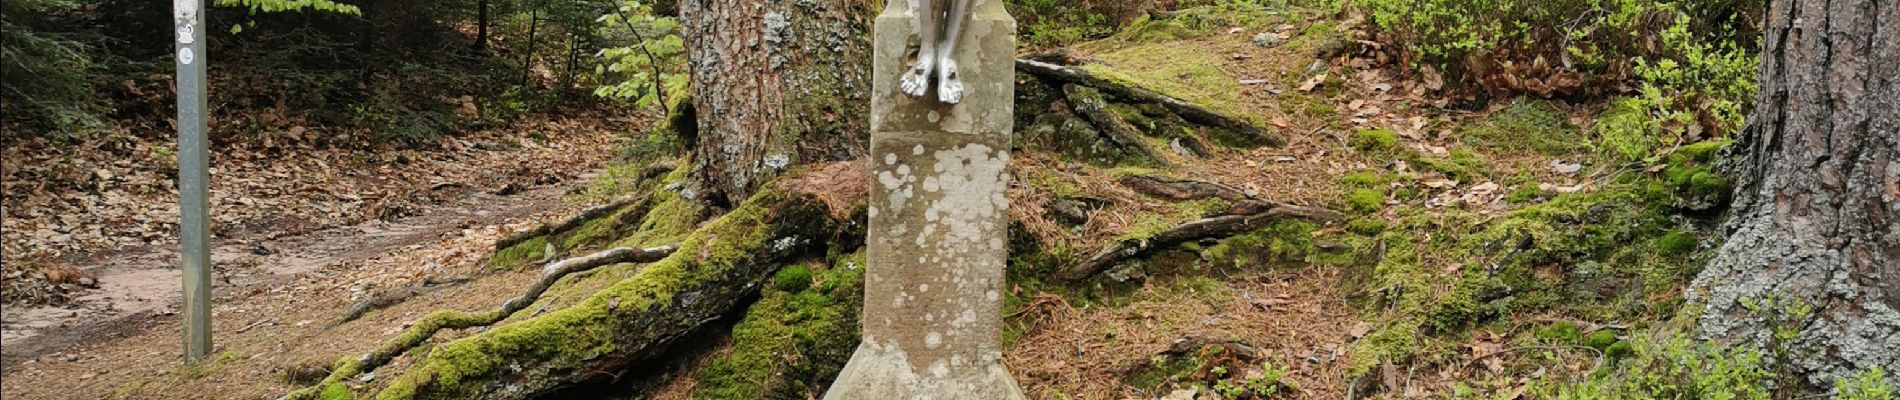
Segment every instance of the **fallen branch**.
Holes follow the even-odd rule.
[[[505,302],[495,309],[474,313],[456,310],[443,310],[432,313],[413,324],[401,334],[378,348],[345,365],[339,365],[321,384],[286,395],[288,399],[314,399],[325,385],[342,382],[361,372],[374,370],[423,343],[440,331],[448,329],[461,329],[494,324],[523,309],[534,302],[560,279],[570,274],[612,264],[654,262],[671,255],[680,248],[676,244],[645,249],[615,248],[580,257],[563,260],[544,267],[540,278],[523,294]]]
[[[1146,143],[1140,131],[1107,109],[1107,101],[1098,90],[1080,85],[1069,84],[1062,87],[1071,108],[1086,120],[1122,147],[1141,154],[1153,160],[1159,165],[1171,167],[1176,165]]]
[[[1018,59],[1015,66],[1020,71],[1048,79],[1091,87],[1117,97],[1160,104],[1189,122],[1231,130],[1241,135],[1253,137],[1271,147],[1283,147],[1287,142],[1286,138],[1241,119],[1156,92],[1110,81],[1096,76],[1084,70],[1034,60]]]

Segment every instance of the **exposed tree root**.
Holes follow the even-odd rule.
[[[1120,178],[1119,183],[1144,194],[1167,199],[1181,201],[1215,198],[1236,202],[1251,199],[1246,193],[1236,188],[1219,183],[1193,180],[1184,180],[1144,175],[1128,175]]]
[[[375,294],[356,303],[340,318],[328,326],[332,328],[359,318],[371,311],[399,303],[408,299],[437,289],[454,286],[473,280],[468,277],[454,277],[439,279],[430,276],[418,284]]]
[[[1142,154],[1163,166],[1172,167],[1176,165],[1148,144],[1143,138],[1141,132],[1106,108],[1107,101],[1098,90],[1074,84],[1065,84],[1062,89],[1073,110],[1123,148]]]
[[[480,313],[442,311],[429,315],[376,351],[339,361],[322,383],[287,396],[295,399],[337,395],[394,399],[425,398],[522,398],[579,383],[597,376],[585,371],[617,371],[662,355],[671,344],[747,304],[748,297],[771,278],[771,272],[792,257],[808,253],[814,245],[834,242],[844,226],[834,219],[824,203],[807,191],[768,188],[725,215],[704,224],[685,237],[676,251],[616,249],[554,263],[545,268],[541,284],[522,297],[511,300],[498,309]],[[536,297],[560,275],[626,261],[653,261],[628,277],[616,281],[572,305],[493,327],[476,334],[430,347],[400,371],[375,370],[420,345],[441,329],[492,325],[530,307]],[[378,385],[357,385],[352,380],[374,371]]]
[[[544,292],[566,275],[603,266],[621,263],[642,263],[658,261],[676,252],[680,246],[670,245],[644,249],[615,248],[580,257],[559,261],[545,267],[540,278],[523,295],[510,299],[495,309],[474,313],[456,310],[443,310],[432,313],[413,324],[401,334],[372,352],[338,366],[317,386],[294,392],[285,397],[291,399],[314,399],[325,386],[342,382],[361,372],[374,370],[400,355],[420,345],[439,331],[447,329],[460,329],[494,324],[535,302]],[[346,316],[345,322],[353,318]]]
[[[1238,134],[1256,138],[1268,146],[1281,147],[1288,142],[1283,135],[1271,132],[1241,119],[1153,91],[1108,80],[1094,75],[1082,69],[1068,67],[1041,61],[1018,59],[1016,64],[1019,71],[1048,79],[1091,87],[1113,96],[1143,102],[1157,103],[1186,120],[1193,123],[1230,130]]]
[[[496,250],[506,249],[515,245],[540,236],[568,231],[577,228],[586,222],[608,214],[639,201],[639,197],[631,196],[625,196],[605,204],[589,208],[573,216],[553,224],[543,224],[533,229],[514,233],[497,241],[495,245]]]
[[[1124,240],[1103,247],[1079,263],[1057,272],[1056,277],[1063,280],[1078,281],[1095,275],[1120,262],[1143,255],[1153,250],[1198,240],[1224,238],[1262,228],[1273,221],[1292,218],[1328,223],[1344,218],[1339,212],[1321,208],[1296,205],[1270,200],[1255,198],[1230,187],[1210,182],[1178,180],[1155,177],[1132,176],[1123,179],[1123,183],[1139,191],[1174,200],[1191,200],[1209,198],[1219,198],[1235,201],[1234,205],[1220,214],[1188,222],[1146,238]]]

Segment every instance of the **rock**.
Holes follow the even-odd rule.
[[[1560,160],[1551,160],[1552,168],[1554,172],[1562,174],[1574,174],[1581,170],[1583,164],[1579,163],[1571,163]]]
[[[1252,39],[1253,44],[1260,47],[1273,47],[1279,45],[1281,41],[1280,37],[1264,32],[1255,35]]]

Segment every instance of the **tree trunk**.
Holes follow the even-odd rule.
[[[1760,69],[1761,87],[1753,120],[1732,150],[1737,156],[1735,201],[1726,229],[1729,236],[1691,289],[1690,300],[1706,306],[1699,323],[1702,334],[1713,338],[1787,349],[1779,358],[1816,387],[1828,387],[1833,379],[1866,368],[1900,366],[1900,288],[1900,110],[1900,18],[1900,3],[1890,0],[1835,0],[1827,2],[1776,0],[1770,5]],[[1777,339],[1772,336],[1775,326],[1799,331],[1792,338]],[[1812,313],[1788,312],[1790,303],[1812,307]],[[1757,302],[1772,297],[1778,305],[1762,308]]]
[[[539,16],[540,7],[536,6],[531,10],[530,17],[530,24],[527,36],[527,40],[523,57],[522,70],[523,75],[521,79],[520,86],[527,86],[533,73],[532,69],[537,30],[540,19]]]
[[[489,8],[491,0],[478,0],[478,32],[474,48],[479,51],[485,51],[489,36],[490,12]]]
[[[678,4],[691,77],[692,105],[698,118],[692,177],[698,198],[712,205],[740,204],[764,182],[789,166],[817,161],[851,159],[863,156],[868,140],[869,19],[876,11],[873,1],[859,0],[681,0]]]

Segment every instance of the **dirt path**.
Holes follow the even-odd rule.
[[[317,373],[333,359],[368,348],[427,311],[443,308],[479,309],[516,294],[533,273],[506,272],[482,275],[477,281],[433,291],[337,328],[326,327],[355,301],[383,289],[414,285],[426,277],[470,276],[482,273],[481,262],[498,238],[588,206],[565,202],[563,196],[591,177],[591,172],[559,184],[542,186],[506,196],[463,190],[457,200],[424,209],[417,215],[392,222],[373,222],[253,243],[218,245],[215,260],[222,266],[214,276],[219,290],[214,297],[214,359],[196,367],[179,363],[177,298],[178,271],[171,266],[176,254],[165,249],[147,249],[102,258],[98,272],[103,288],[83,297],[76,307],[42,307],[8,312],[3,394],[7,398],[166,398],[185,391],[217,398],[271,397],[293,387],[292,378]],[[337,330],[361,333],[337,335]]]
[[[562,197],[573,184],[545,186],[507,196],[453,187],[455,201],[422,210],[418,215],[391,222],[373,221],[328,229],[309,234],[256,241],[224,240],[213,248],[215,302],[235,301],[249,290],[284,282],[287,278],[325,266],[360,261],[439,238],[444,234],[510,217],[540,214],[563,207]],[[180,278],[176,248],[148,247],[93,256],[91,269],[101,286],[64,306],[45,305],[23,308],[9,308],[4,311],[4,340],[0,345],[6,366],[63,347],[118,333],[130,322],[158,317],[171,318],[177,311]],[[569,182],[583,182],[592,177],[591,172]]]

